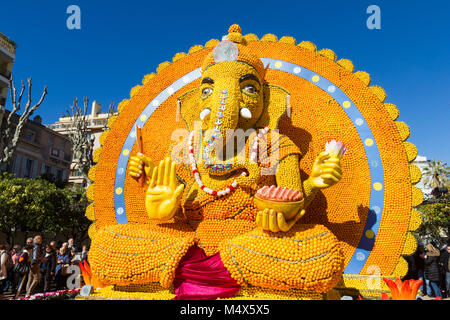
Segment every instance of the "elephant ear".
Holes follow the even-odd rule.
[[[187,126],[189,131],[193,131],[195,121],[200,121],[201,106],[199,102],[199,94],[200,88],[196,88],[185,93],[178,98],[181,117],[185,122]]]
[[[260,118],[256,124],[257,127],[263,127],[267,126],[271,129],[277,129],[279,118],[287,111],[288,105],[288,101],[289,93],[284,89],[278,86],[266,84],[263,86],[264,94],[264,108]]]

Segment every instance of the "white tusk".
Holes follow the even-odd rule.
[[[204,120],[205,117],[210,114],[211,110],[209,108],[205,108],[200,114],[200,119],[203,120]]]
[[[241,109],[240,110],[240,115],[244,118],[249,119],[253,116],[252,115],[251,111],[247,108],[243,108]]]

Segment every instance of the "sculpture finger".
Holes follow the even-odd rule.
[[[340,163],[340,159],[332,157],[329,158],[324,161],[326,163],[331,163],[338,164]]]
[[[141,162],[133,160],[130,160],[129,162],[129,166],[133,166],[135,167],[142,168],[142,166],[143,166]]]
[[[255,221],[257,226],[260,227],[262,227],[262,211],[258,211]]]
[[[325,184],[331,185],[338,182],[340,180],[334,176],[330,174],[326,174],[321,176]]]
[[[316,164],[321,163],[322,163],[331,157],[330,156],[330,155],[324,152],[323,152],[321,153],[317,156],[317,157],[315,161]]]
[[[268,211],[270,210],[266,209],[265,209],[262,214],[262,227],[264,230],[268,230],[269,224],[269,215]]]
[[[182,193],[184,189],[184,184],[180,184],[176,189],[173,196],[173,199],[178,199]]]
[[[343,176],[342,175],[337,169],[333,169],[329,168],[331,169],[325,169],[321,172],[324,174],[330,174],[339,179]]]
[[[177,182],[176,175],[176,165],[173,161],[171,164],[170,176],[169,181],[170,181],[169,184],[172,189],[175,188]]]
[[[136,156],[132,156],[131,158],[130,156],[130,162],[134,162],[142,164],[143,163],[142,158]]]
[[[169,185],[170,172],[171,168],[171,161],[170,157],[167,157],[165,160],[164,166],[165,166],[163,182],[164,185],[167,186]]]
[[[140,173],[132,172],[134,171],[129,171],[129,175],[136,178],[138,178],[142,175]]]
[[[340,173],[341,175],[342,173],[342,169],[339,164],[331,163],[325,163],[320,166],[320,167],[322,170],[329,169],[333,169]]]
[[[158,167],[158,174],[157,185],[161,185],[163,184],[164,172],[164,164],[165,160],[161,160]]]
[[[277,214],[274,210],[270,210],[269,215],[269,230],[272,232],[276,232],[280,231],[279,227],[278,226],[278,221]]]
[[[153,170],[152,176],[149,186],[149,188],[152,188],[156,186],[158,172],[158,168],[156,165]]]
[[[290,229],[288,224],[287,223],[283,214],[284,213],[278,212],[280,213],[277,213],[278,226],[281,231],[285,232],[289,230]]]

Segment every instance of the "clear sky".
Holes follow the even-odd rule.
[[[110,101],[118,102],[129,97],[130,88],[141,82],[143,76],[155,70],[159,63],[168,60],[177,52],[187,52],[193,44],[203,44],[212,38],[219,39],[226,33],[230,24],[239,23],[244,33],[255,33],[260,37],[268,32],[278,36],[291,35],[299,41],[310,40],[320,48],[331,48],[339,57],[352,60],[356,69],[366,71],[371,75],[372,83],[382,86],[388,94],[387,102],[395,103],[401,112],[399,120],[407,122],[411,129],[410,141],[418,147],[420,155],[450,162],[449,124],[450,116],[450,0],[409,1],[403,0],[306,1],[300,0],[287,1],[283,0],[171,1],[107,1],[79,0],[25,1],[1,1],[0,31],[18,43],[13,74],[16,80],[33,77],[33,91],[37,99],[44,85],[48,85],[48,96],[39,111],[44,123],[54,123],[76,97],[88,97],[101,103],[105,112]],[[367,6],[377,4],[381,10],[381,30],[369,30],[366,26]],[[67,7],[74,4],[81,8],[81,30],[70,30],[66,27]]]

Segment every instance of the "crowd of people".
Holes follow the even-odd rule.
[[[422,295],[432,297],[450,298],[450,238],[446,245],[440,251],[433,241],[425,245],[419,242],[416,252],[412,255],[405,257],[408,263],[408,273],[403,280],[411,279],[422,280],[423,284],[420,289]]]
[[[77,249],[72,238],[58,246],[56,241],[51,241],[44,246],[40,234],[32,238],[28,238],[24,247],[15,244],[12,249],[7,245],[0,245],[1,264],[0,273],[0,296],[9,290],[15,295],[25,291],[27,297],[37,292],[48,292],[53,281],[57,290],[65,289],[68,276],[72,274],[67,270],[70,265],[77,265],[83,261],[88,260],[88,247],[83,244],[81,251]],[[402,280],[412,279],[424,281],[419,291],[425,296],[446,298],[450,298],[450,238],[440,251],[434,243],[423,244],[419,243],[416,252],[412,255],[405,257],[408,263],[408,273]]]
[[[88,259],[88,247],[84,244],[80,250],[75,246],[72,238],[60,245],[55,241],[51,241],[44,245],[41,236],[38,235],[33,238],[27,238],[25,246],[15,245],[10,249],[10,245],[0,244],[0,258],[1,263],[0,274],[0,296],[9,291],[15,295],[19,295],[25,291],[26,298],[38,292],[49,292],[53,283],[56,287],[56,290],[66,289],[66,283],[70,273],[68,268],[72,265],[78,265],[80,262]]]

